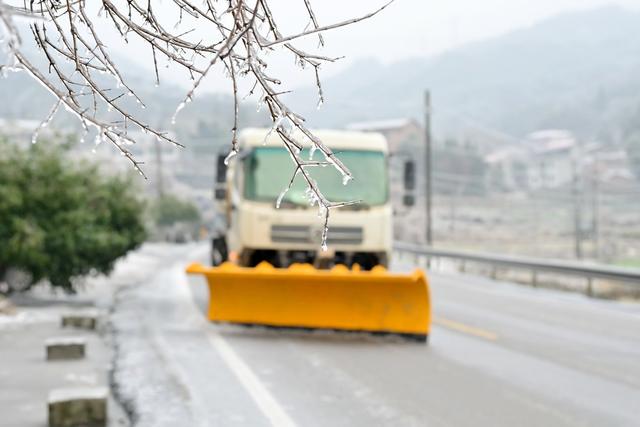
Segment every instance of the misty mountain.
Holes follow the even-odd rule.
[[[586,11],[560,15],[527,28],[485,41],[469,44],[430,58],[415,58],[386,65],[372,60],[362,60],[336,76],[324,80],[326,103],[320,111],[316,111],[316,88],[299,89],[291,98],[292,105],[302,111],[314,125],[339,126],[352,122],[397,117],[423,118],[423,89],[428,88],[432,91],[435,133],[439,135],[455,136],[473,130],[500,132],[518,137],[540,128],[566,128],[585,138],[600,138],[607,141],[617,141],[640,125],[640,13],[616,7],[607,7]]]

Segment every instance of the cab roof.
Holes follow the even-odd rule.
[[[318,129],[320,130],[312,130],[313,134],[331,149],[378,151],[388,153],[387,141],[382,134],[374,132],[363,132],[342,130],[338,130]],[[241,148],[250,148],[263,146],[265,138],[269,131],[269,128],[246,128],[240,132],[238,140]],[[266,144],[267,147],[282,147],[282,141],[276,132],[272,132],[267,139]],[[297,130],[293,135],[297,140],[302,142],[304,146],[311,147],[311,141]]]

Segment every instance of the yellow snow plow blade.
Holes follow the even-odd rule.
[[[350,270],[344,266],[337,266],[330,270],[318,270],[308,264],[295,264],[286,269],[273,268],[269,263],[262,263],[254,268],[244,268],[231,263],[225,263],[218,267],[206,267],[196,263],[189,266],[187,272],[191,274],[202,274],[207,278],[210,294],[208,316],[211,321],[274,326],[362,331],[399,334],[425,340],[430,331],[431,315],[429,289],[425,274],[420,269],[408,275],[388,273],[383,267],[376,267],[371,271]]]

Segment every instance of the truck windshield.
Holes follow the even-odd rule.
[[[333,167],[310,167],[306,169],[317,182],[321,190],[327,199],[333,202],[360,201],[366,205],[372,206],[384,204],[388,197],[388,190],[386,164],[384,153],[377,151],[345,150],[336,150],[335,154],[353,174],[354,179],[344,186],[341,174]],[[274,202],[289,183],[295,169],[289,154],[285,148],[273,147],[258,147],[251,152],[244,161],[245,184],[244,193],[245,198],[250,200]],[[291,188],[284,198],[282,202],[305,206],[309,203],[305,195],[306,185],[303,177],[298,173]],[[320,150],[316,150],[313,160],[324,160]],[[309,150],[305,149],[300,155],[305,159],[309,159]]]

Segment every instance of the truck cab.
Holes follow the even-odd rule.
[[[224,190],[217,188],[216,195],[226,219],[226,231],[214,244],[214,253],[218,247],[217,261],[228,259],[244,266],[254,266],[265,260],[277,267],[286,267],[293,263],[309,263],[321,268],[339,264],[350,266],[357,264],[365,270],[378,265],[388,266],[392,244],[392,208],[390,203],[387,142],[381,134],[346,131],[322,130],[314,132],[350,170],[354,179],[344,185],[340,173],[332,167],[315,167],[307,169],[327,199],[333,202],[359,201],[359,203],[331,210],[326,252],[321,247],[324,219],[318,218],[318,206],[311,206],[306,194],[307,185],[299,173],[277,207],[279,197],[292,178],[296,167],[276,132],[270,134],[268,129],[250,128],[239,134],[239,154],[230,160],[225,175]],[[324,160],[321,150],[312,150],[309,140],[302,153],[302,157]]]

